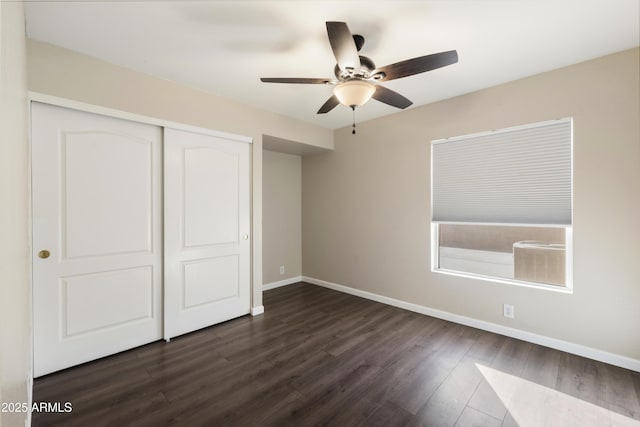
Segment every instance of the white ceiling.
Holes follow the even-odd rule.
[[[333,77],[334,59],[326,34],[325,21],[345,21],[353,33],[364,35],[366,42],[360,53],[373,59],[378,66],[432,53],[456,49],[459,55],[459,63],[438,70],[384,83],[389,88],[399,92],[415,102],[411,108],[640,45],[640,2],[636,0],[490,0],[390,1],[129,1],[26,1],[27,36],[61,46],[117,64],[328,128],[351,125],[352,111],[341,105],[323,116],[315,113],[332,93],[332,86],[269,84],[260,82],[259,77]],[[356,112],[358,122],[393,113],[399,110],[372,100]]]

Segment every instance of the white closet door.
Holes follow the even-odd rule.
[[[250,309],[250,215],[249,144],[206,135],[166,128],[165,132],[164,179],[164,200],[165,212],[164,229],[165,251],[164,255],[165,287],[165,339],[249,313]]]
[[[33,102],[32,107],[33,282],[34,342],[34,376],[39,376],[162,338],[161,275],[161,128]]]

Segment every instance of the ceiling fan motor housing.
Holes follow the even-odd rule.
[[[349,67],[344,70],[341,69],[337,63],[334,69],[334,74],[338,80],[343,81],[355,78],[366,79],[372,79],[379,80],[381,79],[380,74],[384,75],[384,73],[380,73],[372,74],[375,69],[375,64],[370,58],[365,56],[359,55],[360,65],[360,69],[356,71],[354,68]]]

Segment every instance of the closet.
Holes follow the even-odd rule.
[[[33,258],[34,376],[39,376],[164,338],[167,342],[172,337],[250,313],[250,139],[210,131],[164,127],[35,102],[31,103]]]

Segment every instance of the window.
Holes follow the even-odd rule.
[[[565,290],[571,288],[572,166],[572,119],[562,119],[495,131],[440,140],[432,142],[432,270],[440,272],[458,274],[492,280]]]

